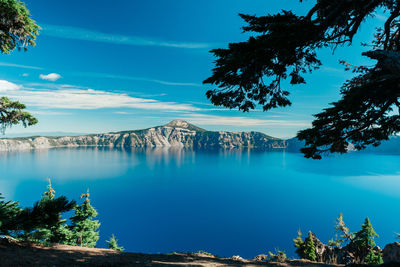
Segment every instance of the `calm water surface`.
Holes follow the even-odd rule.
[[[19,201],[24,206],[30,205],[40,198],[47,185],[46,177],[51,177],[57,194],[76,199],[89,188],[93,205],[97,208],[101,222],[99,247],[104,247],[106,241],[113,232],[128,251],[154,253],[203,250],[222,256],[240,255],[248,258],[277,249],[285,250],[290,256],[294,256],[293,240],[299,227],[304,232],[312,229],[322,241],[326,242],[334,235],[333,224],[339,212],[343,212],[345,221],[353,232],[358,230],[365,217],[369,216],[380,237],[376,242],[380,245],[395,241],[395,233],[400,231],[400,155],[355,154],[333,157],[318,161],[304,159],[301,154],[278,152],[265,153],[242,151],[197,152],[180,150],[162,150],[134,151],[87,148],[83,149],[58,149],[0,154],[0,191],[8,198]]]

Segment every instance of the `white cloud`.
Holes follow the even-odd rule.
[[[4,80],[0,80],[0,92],[4,92],[11,91],[19,90],[22,86],[18,85],[8,81]]]
[[[205,114],[201,114],[191,113],[193,114],[188,114],[180,118],[189,121],[194,124],[205,125],[213,125],[236,126],[265,126],[298,127],[310,127],[311,123],[306,121],[284,120],[273,120],[259,119],[237,116],[233,117],[229,116],[222,116]]]
[[[172,47],[176,48],[197,49],[207,49],[216,45],[214,44],[193,42],[185,42],[169,41],[146,38],[136,36],[124,35],[113,34],[109,33],[105,33],[83,28],[65,26],[53,25],[41,25],[43,30],[41,31],[41,35],[42,34],[54,37],[79,40],[100,42],[118,44],[138,46],[151,46]]]
[[[182,104],[174,102],[166,102],[148,98],[133,97],[127,94],[109,92],[91,89],[74,88],[69,86],[66,88],[60,85],[59,89],[54,89],[55,87],[51,85],[52,90],[36,88],[25,88],[6,81],[0,81],[0,88],[7,88],[2,94],[17,99],[29,106],[50,109],[90,109],[113,108],[129,108],[149,110],[158,110],[170,112],[185,111],[196,111],[200,109],[189,104]],[[21,88],[18,92],[12,91]]]
[[[51,81],[55,81],[61,78],[62,76],[60,74],[54,73],[50,73],[46,75],[45,74],[41,74],[39,75],[40,79]]]

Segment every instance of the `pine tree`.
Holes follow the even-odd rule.
[[[71,220],[72,224],[71,224],[70,228],[72,232],[72,236],[70,242],[72,245],[76,245],[88,247],[95,247],[96,244],[99,238],[99,232],[97,231],[100,226],[99,221],[93,220],[98,214],[96,210],[90,203],[89,195],[89,189],[86,194],[82,194],[80,198],[84,198],[82,205],[74,207],[75,213]]]
[[[302,233],[300,229],[298,231],[298,236],[293,240],[294,242],[294,246],[296,247],[296,251],[295,251],[297,255],[301,258],[305,258],[304,251],[304,242],[302,238]]]
[[[305,239],[304,244],[304,250],[305,258],[312,261],[316,261],[316,250],[315,245],[313,239],[313,235],[311,231],[309,231],[308,237]]]
[[[124,247],[118,245],[118,241],[115,237],[113,233],[111,237],[108,241],[106,241],[108,244],[108,248],[111,249],[122,252],[124,251]]]
[[[14,225],[15,227],[15,221],[18,215],[21,211],[21,209],[18,202],[8,201],[7,202],[3,201],[4,197],[2,197],[0,192],[0,235],[10,235],[10,228],[11,230]]]
[[[45,224],[40,227],[33,229],[33,231],[25,233],[24,238],[34,242],[41,243],[48,245],[52,243],[67,243],[71,236],[71,233],[66,224],[66,220],[61,218],[61,214],[59,211],[55,216],[52,223],[49,224]],[[39,207],[52,206],[59,200],[55,198],[55,191],[52,186],[50,177],[48,181],[47,191],[44,192],[41,200],[38,205]]]
[[[311,231],[309,231],[308,237],[303,241],[302,237],[302,233],[299,229],[298,232],[298,236],[293,240],[296,248],[296,252],[300,258],[305,259],[311,260],[312,261],[316,261],[317,257],[316,256],[316,250],[313,238],[313,235]]]
[[[373,249],[370,249],[365,259],[365,263],[369,265],[378,265],[383,264],[383,261],[381,253],[378,251],[376,254]]]
[[[354,236],[354,234],[350,232],[349,228],[346,226],[343,220],[343,215],[341,212],[337,218],[336,217],[335,223],[336,223],[334,227],[336,232],[335,235],[335,239],[331,239],[328,244],[332,246],[341,247],[343,243],[353,240]]]
[[[64,196],[62,196],[55,198],[54,194],[55,192],[51,185],[51,181],[49,179],[48,191],[45,192],[41,200],[37,202],[31,207],[21,208],[17,202],[10,201],[4,202],[0,193],[0,235],[9,235],[15,237],[42,243],[52,243],[65,241],[67,233],[65,233],[65,220],[61,220],[61,214],[70,210],[76,205],[75,201],[70,201]]]
[[[376,246],[374,239],[374,237],[379,237],[378,235],[373,228],[371,223],[368,217],[367,217],[364,222],[365,223],[361,226],[361,230],[356,233],[353,242],[354,245],[356,250],[356,255],[358,259],[361,263],[370,263],[369,260],[373,261],[374,260],[376,256],[373,250]]]

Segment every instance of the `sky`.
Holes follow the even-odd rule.
[[[365,22],[352,46],[336,49],[334,56],[331,49],[322,49],[318,54],[324,65],[311,75],[306,76],[307,84],[298,86],[284,85],[291,93],[292,106],[264,112],[259,108],[248,113],[213,106],[205,96],[205,92],[214,87],[201,84],[211,73],[215,59],[209,51],[214,48],[226,48],[229,42],[245,41],[249,36],[242,33],[243,22],[237,13],[260,15],[279,12],[283,9],[292,10],[298,14],[305,14],[315,1],[275,0],[149,0],[145,1],[133,0],[25,0],[34,20],[42,27],[35,47],[30,47],[27,52],[14,51],[10,55],[0,54],[0,94],[22,102],[27,105],[27,109],[39,119],[39,124],[25,129],[19,126],[7,130],[6,134],[47,133],[55,132],[78,133],[95,133],[146,128],[165,124],[174,119],[182,119],[209,130],[248,131],[259,131],[275,137],[286,138],[295,136],[297,131],[309,127],[313,119],[312,115],[320,112],[330,103],[339,99],[340,84],[353,76],[337,62],[342,58],[355,65],[373,64],[360,54],[368,49],[359,44],[372,39],[375,26],[383,23],[386,14],[379,14]]]

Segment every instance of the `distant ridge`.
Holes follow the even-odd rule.
[[[66,132],[65,132],[28,132],[24,133],[13,133],[9,134],[7,133],[3,135],[0,134],[0,138],[13,138],[24,137],[43,136],[79,136],[88,134],[86,133]]]
[[[166,124],[146,129],[115,132],[74,136],[41,136],[0,139],[0,151],[8,151],[38,149],[45,149],[59,147],[82,147],[95,146],[100,147],[141,148],[166,147],[176,147],[198,149],[223,149],[242,148],[263,150],[267,150],[287,149],[289,142],[281,139],[275,138],[259,132],[238,132],[216,131],[208,131],[183,120],[174,120]]]

